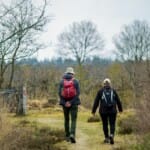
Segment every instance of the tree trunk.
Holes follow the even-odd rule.
[[[11,66],[11,70],[9,83],[8,84],[8,88],[11,88],[12,87],[12,83],[14,75],[15,65],[15,60],[13,59]]]

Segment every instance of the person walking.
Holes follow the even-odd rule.
[[[114,144],[115,126],[117,114],[117,106],[120,113],[121,112],[123,111],[122,106],[122,104],[119,97],[117,93],[111,86],[111,82],[109,78],[105,78],[103,82],[103,87],[98,91],[93,104],[92,110],[92,114],[95,115],[97,109],[99,106],[99,113],[102,121],[104,136],[105,136],[104,143],[109,143],[110,141],[110,144]]]
[[[62,105],[64,116],[64,124],[66,140],[69,141],[67,142],[71,141],[71,143],[76,143],[76,138],[75,140],[76,132],[77,115],[78,113],[78,105],[82,104],[81,103],[79,97],[80,93],[80,89],[78,80],[74,78],[74,73],[75,75],[74,69],[72,67],[68,67],[66,70],[65,74],[64,74],[62,79],[59,84],[59,88],[58,93],[60,100],[59,104]]]

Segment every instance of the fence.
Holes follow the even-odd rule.
[[[10,89],[4,89],[0,91],[1,102],[1,106],[3,107],[6,106],[8,108],[9,112],[16,112],[17,115],[25,115],[27,112],[26,106],[27,104],[26,105],[27,101],[27,96],[26,87],[24,86],[20,87],[18,89],[14,88]]]

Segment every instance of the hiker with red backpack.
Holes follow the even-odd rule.
[[[117,114],[117,106],[120,113],[121,112],[123,111],[121,102],[119,97],[117,93],[111,86],[111,82],[109,78],[106,78],[103,82],[103,88],[98,91],[95,99],[94,102],[92,110],[92,114],[95,115],[95,113],[98,107],[99,107],[99,113],[101,117],[103,127],[104,137],[105,135],[104,143],[107,143],[114,144],[115,125]]]
[[[80,91],[79,84],[78,80],[74,78],[74,71],[72,67],[68,67],[66,70],[65,75],[64,73],[63,78],[60,82],[59,87],[59,92],[58,92],[60,99],[60,106],[61,104],[63,108],[64,118],[64,124],[66,140],[69,142],[70,141],[72,143],[76,143],[75,137],[76,133],[76,127],[77,117],[78,109],[78,105],[80,105],[80,101],[79,97]],[[70,118],[71,116],[71,120]]]

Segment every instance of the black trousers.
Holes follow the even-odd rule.
[[[68,108],[64,107],[63,106],[64,116],[64,125],[65,129],[66,137],[69,137],[71,135],[75,136],[76,130],[77,115],[78,111],[78,106],[76,105],[74,105]],[[71,115],[71,120],[70,118]]]
[[[115,131],[115,125],[117,113],[100,113],[101,119],[102,119],[103,131],[106,139],[107,138],[109,137],[109,133],[110,134],[114,135]]]

